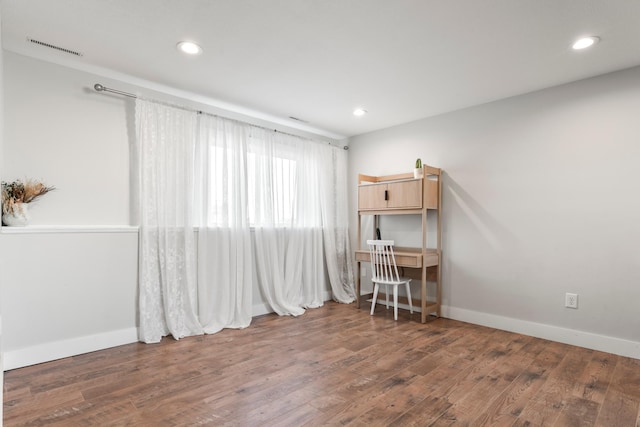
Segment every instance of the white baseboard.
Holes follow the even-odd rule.
[[[443,317],[498,329],[577,346],[633,358],[640,359],[640,342],[633,341],[576,330],[495,315],[443,305],[442,310]]]
[[[68,357],[135,342],[138,340],[138,333],[136,327],[114,331],[47,343],[16,350],[6,351],[4,354],[4,370],[9,370]]]
[[[21,349],[4,352],[3,358],[4,366],[0,367],[2,371],[14,369],[64,358],[126,344],[138,342],[138,332],[136,327],[125,329],[53,342],[32,346]],[[257,316],[272,313],[271,307],[264,303],[259,303],[252,306],[252,316]],[[331,300],[331,293],[326,291],[323,296],[325,301]]]
[[[268,304],[264,303],[257,303],[259,304],[254,304],[252,307],[252,317],[254,317],[267,314],[272,313],[274,312]]]

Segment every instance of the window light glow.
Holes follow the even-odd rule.
[[[195,43],[186,41],[182,41],[177,44],[177,48],[182,52],[191,55],[197,55],[201,53],[202,53],[202,48],[198,45]]]
[[[585,37],[578,40],[572,45],[573,49],[578,50],[584,49],[589,47],[595,44],[600,40],[598,37],[594,36],[588,36],[590,37]]]
[[[353,113],[355,116],[365,116],[363,115],[367,114],[367,110],[360,108],[358,108],[354,110]]]

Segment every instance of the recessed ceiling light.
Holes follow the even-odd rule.
[[[354,110],[353,113],[355,116],[365,116],[363,115],[367,114],[367,110],[360,108],[358,108]]]
[[[198,44],[191,42],[186,41],[182,41],[177,44],[177,48],[182,52],[191,55],[197,55],[201,53],[202,53],[202,49]]]
[[[591,36],[587,37],[584,37],[577,40],[572,46],[573,49],[578,50],[587,48],[599,42],[599,37],[595,36]]]

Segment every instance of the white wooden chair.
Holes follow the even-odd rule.
[[[373,315],[375,308],[380,285],[385,285],[386,293],[386,307],[389,308],[389,286],[393,286],[393,295],[394,319],[397,320],[398,316],[398,286],[405,283],[407,296],[411,314],[413,311],[410,288],[411,279],[399,276],[394,254],[393,250],[394,240],[367,240],[370,252],[372,271],[372,281],[374,285],[374,291],[370,314]]]

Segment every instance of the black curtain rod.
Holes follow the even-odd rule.
[[[106,87],[102,84],[96,83],[93,88],[98,92],[108,92],[117,94],[136,99],[138,98],[137,95],[131,93],[118,90]],[[215,114],[207,113],[203,112],[203,111],[185,107],[180,106],[176,106],[176,107],[195,112],[199,114],[204,114],[209,115],[215,117],[221,117]],[[290,133],[280,131],[276,129],[272,129],[264,127],[251,124],[251,126],[255,126],[262,129],[267,130],[272,130],[281,133],[285,135],[301,138],[299,135],[295,135]],[[347,150],[350,148],[347,146],[342,146],[343,150]],[[334,144],[328,143],[330,145]]]

